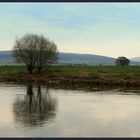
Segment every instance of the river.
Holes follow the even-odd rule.
[[[111,89],[101,91],[95,90],[90,91],[88,90],[79,90],[57,89],[49,88],[45,86],[39,85],[33,85],[29,84],[27,85],[5,84],[0,84],[0,137],[132,137],[140,137],[140,92],[135,93],[132,91],[127,92],[121,91],[117,89]]]

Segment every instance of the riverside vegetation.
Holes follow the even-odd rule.
[[[51,66],[49,70],[45,72],[45,71],[41,74],[35,74],[37,73],[32,74],[28,74],[28,72],[24,66],[0,66],[0,81],[11,82],[19,82],[24,83],[28,82],[41,83],[52,85],[67,85],[88,86],[113,86],[132,87],[139,87],[140,85],[140,70],[139,66]]]
[[[67,85],[78,86],[117,86],[136,87],[140,86],[140,70],[138,66],[127,66],[129,65],[129,61],[128,59],[124,57],[119,57],[116,61],[116,65],[118,66],[81,66],[52,66],[52,64],[56,64],[58,60],[58,51],[57,46],[54,42],[47,38],[46,38],[42,35],[31,34],[27,34],[22,37],[18,39],[16,39],[13,49],[14,57],[17,63],[24,64],[24,66],[1,66],[0,69],[0,80],[2,81],[9,82],[25,82],[46,83],[49,85],[60,85],[60,86],[64,85],[69,86]]]

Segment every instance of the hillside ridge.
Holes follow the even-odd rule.
[[[116,58],[106,56],[91,54],[74,53],[68,53],[60,52],[58,56],[59,58],[58,64],[61,65],[80,65],[78,64],[87,65],[115,65],[115,62]],[[0,65],[17,65],[13,56],[12,51],[0,51]],[[130,65],[140,65],[140,62],[135,62],[131,61]],[[132,60],[134,59],[129,59]]]

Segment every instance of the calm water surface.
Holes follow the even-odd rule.
[[[140,136],[140,93],[135,94],[131,92],[121,92],[117,90],[97,91],[93,91],[91,92],[76,90],[48,89],[47,87],[38,85],[35,86],[29,85],[0,84],[0,137],[108,137],[112,136],[117,137],[130,136]]]

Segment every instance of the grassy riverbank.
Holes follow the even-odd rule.
[[[106,85],[111,86],[115,85],[122,86],[140,86],[140,67],[138,66],[126,66],[122,67],[116,66],[52,66],[48,72],[41,75],[35,74],[29,75],[26,70],[25,67],[17,66],[1,66],[0,69],[0,81],[21,82],[26,82],[30,81],[35,82],[49,83],[54,84],[72,84],[77,85],[81,84],[86,86],[89,85]]]

